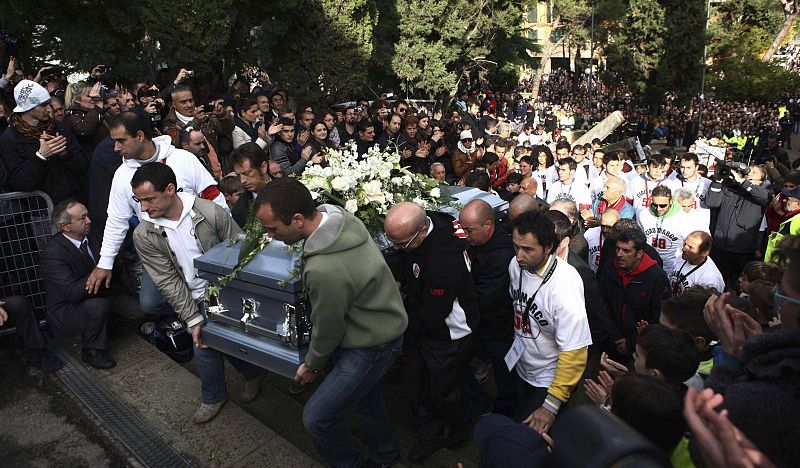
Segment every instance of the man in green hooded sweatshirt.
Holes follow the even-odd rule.
[[[361,221],[343,209],[330,205],[315,206],[309,190],[299,181],[289,178],[279,178],[266,185],[259,193],[254,205],[256,215],[271,237],[290,245],[304,239],[302,281],[311,303],[311,341],[303,363],[298,368],[295,380],[303,385],[312,382],[329,361],[332,366],[324,381],[305,405],[303,417],[304,425],[322,458],[331,466],[361,466],[362,459],[347,426],[346,416],[351,410],[361,418],[363,431],[367,438],[373,464],[388,466],[399,460],[399,444],[393,433],[391,421],[385,406],[380,381],[401,351],[403,337],[408,321],[401,297],[393,276],[382,255]]]

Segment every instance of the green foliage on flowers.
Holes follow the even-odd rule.
[[[219,278],[216,284],[209,284],[206,288],[204,299],[209,303],[212,297],[218,297],[221,289],[231,281],[236,278],[239,272],[261,251],[273,240],[268,236],[266,231],[260,223],[255,214],[254,205],[251,205],[247,218],[244,231],[244,236],[231,239],[230,245],[233,245],[241,239],[242,243],[236,265],[230,273]]]

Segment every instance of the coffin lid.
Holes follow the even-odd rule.
[[[301,252],[288,252],[284,243],[274,239],[267,247],[256,255],[238,274],[236,280],[293,293],[302,290],[299,277],[288,279],[295,265],[295,261],[300,258]],[[201,256],[194,260],[194,265],[203,277],[213,276],[217,277],[229,274],[237,264],[241,243],[241,241],[229,247],[227,241],[217,245]],[[283,285],[277,284],[288,280],[287,284]]]

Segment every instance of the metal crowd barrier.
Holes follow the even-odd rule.
[[[16,192],[0,194],[0,298],[16,295],[22,295],[30,300],[39,319],[45,319],[46,301],[44,285],[39,269],[39,256],[53,235],[51,220],[54,205],[48,195],[40,191],[32,192]],[[0,336],[14,332],[14,328],[0,329]]]

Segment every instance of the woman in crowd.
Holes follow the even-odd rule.
[[[312,158],[312,162],[320,164],[327,165],[325,158],[326,151],[335,149],[335,147],[328,137],[329,132],[326,123],[322,120],[316,119],[310,124],[311,136],[302,149],[306,152],[306,148],[310,148],[311,154],[314,155],[320,155]]]
[[[419,121],[417,116],[409,115],[403,118],[401,134],[398,138],[398,150],[400,154],[401,165],[416,173],[427,175],[430,171],[431,145],[427,140],[421,137],[418,133],[418,125]]]
[[[101,85],[99,81],[94,86],[82,81],[68,86],[64,102],[69,106],[64,117],[64,121],[74,131],[86,158],[91,158],[95,147],[100,140],[109,134],[102,124],[105,117],[103,110],[103,99],[100,93]]]
[[[540,145],[534,148],[535,161],[534,162],[535,166],[532,170],[532,176],[536,178],[537,184],[537,196],[543,200],[547,198],[548,182],[547,169],[554,164],[554,157],[549,147],[545,145]]]
[[[335,148],[341,148],[341,140],[340,135],[336,126],[337,122],[336,116],[333,112],[329,111],[325,111],[322,116],[322,120],[323,120],[328,130],[328,134],[327,138],[333,146]]]
[[[238,113],[234,118],[235,126],[232,136],[234,150],[245,143],[252,142],[258,144],[261,148],[266,150],[269,146],[271,142],[271,138],[267,131],[267,127],[264,125],[262,113],[255,98],[246,98],[239,102]]]

